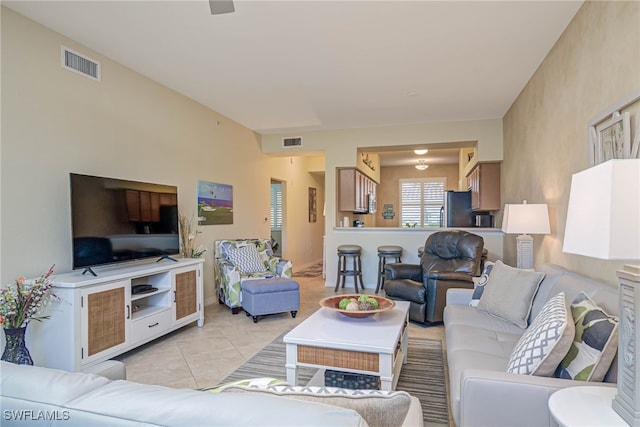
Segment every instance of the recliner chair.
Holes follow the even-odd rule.
[[[481,275],[483,262],[486,255],[484,248],[484,241],[482,237],[462,230],[449,230],[432,233],[427,239],[424,248],[424,253],[419,264],[394,263],[386,264],[385,269],[385,285],[384,289],[387,297],[396,300],[405,300],[410,302],[409,319],[421,323],[441,322],[446,301],[446,293],[449,288],[473,288],[472,277]]]

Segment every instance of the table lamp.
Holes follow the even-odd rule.
[[[640,260],[640,159],[613,159],[573,175],[571,185],[563,247],[563,252],[610,260]],[[623,270],[617,272],[619,284],[620,332],[618,348],[618,369],[617,392],[612,404],[614,410],[629,424],[636,427],[640,426],[640,361],[635,359],[640,356],[640,334],[636,324],[640,302],[640,266],[625,265]]]
[[[520,234],[517,238],[517,267],[525,269],[533,269],[533,237],[528,234],[550,234],[550,228],[548,210],[547,204],[528,204],[525,199],[522,204],[505,204],[502,228],[503,232],[509,234]]]

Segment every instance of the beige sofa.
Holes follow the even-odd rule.
[[[384,405],[393,405],[397,426],[411,427],[423,425],[422,409],[418,400],[404,392],[382,393],[382,396],[353,396],[316,394],[298,389],[296,393],[243,390],[216,393],[194,390],[174,389],[119,380],[113,381],[101,376],[83,373],[71,373],[53,369],[0,362],[0,406],[3,410],[2,426],[54,425],[65,426],[176,426],[349,426],[360,427],[381,425],[378,417],[385,416]]]
[[[565,379],[508,373],[507,367],[512,351],[525,330],[517,326],[469,305],[473,290],[461,289],[452,289],[448,292],[444,318],[447,357],[449,370],[449,393],[451,410],[455,424],[459,427],[474,426],[557,426],[551,416],[548,407],[548,398],[556,391],[566,387],[590,385],[604,385],[614,387],[617,379],[617,355],[602,382],[596,383]],[[618,292],[617,287],[593,280],[549,263],[536,269],[546,274],[535,295],[529,319],[529,324],[549,299],[563,291],[567,300],[572,301],[579,292],[583,291],[610,315],[618,316]]]

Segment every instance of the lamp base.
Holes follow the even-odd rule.
[[[619,299],[619,309],[620,321],[618,351],[618,375],[617,392],[612,403],[613,408],[631,427],[640,427],[640,368],[636,359],[640,352],[640,333],[635,322],[640,304],[640,266],[625,265],[623,270],[617,272],[620,290]]]
[[[523,234],[518,236],[516,240],[517,244],[517,267],[524,269],[533,269],[533,237],[527,234]]]

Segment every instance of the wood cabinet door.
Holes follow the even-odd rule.
[[[175,305],[175,320],[178,321],[183,318],[191,315],[197,313],[198,308],[197,285],[197,270],[192,270],[175,274],[175,281],[174,299]]]
[[[478,210],[489,211],[501,209],[500,186],[500,163],[488,163],[484,164],[481,164],[479,169],[478,184],[479,203]]]
[[[177,205],[177,199],[176,194],[168,193],[159,193],[159,202],[160,206],[170,206]]]
[[[83,345],[80,353],[84,364],[111,351],[115,352],[121,347],[127,345],[127,330],[130,313],[130,308],[126,291],[129,281],[116,284],[103,285],[83,291],[81,298],[82,317]]]
[[[155,193],[151,192],[153,193],[149,193],[150,203],[150,218],[151,222],[160,222],[160,197],[159,193]]]
[[[471,200],[472,210],[479,211],[492,211],[501,209],[500,190],[500,163],[479,163],[474,168],[468,177],[468,186],[471,193]]]
[[[151,197],[149,192],[143,191],[139,191],[140,205],[140,221],[145,222],[151,222]]]
[[[356,209],[355,203],[356,197],[356,178],[354,169],[338,169],[338,211],[351,212]]]
[[[140,221],[140,195],[139,191],[133,190],[125,190],[125,197],[128,219],[130,221]]]
[[[367,178],[363,174],[356,170],[357,183],[356,192],[356,209],[358,212],[362,212],[366,211],[366,200],[367,182]]]

